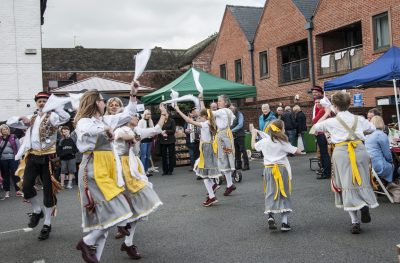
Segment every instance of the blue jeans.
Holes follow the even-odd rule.
[[[141,143],[140,146],[140,158],[146,172],[148,171],[149,164],[150,162],[151,150],[151,146],[152,142],[147,142],[149,143]]]
[[[286,135],[288,136],[289,142],[293,145],[291,146],[296,146],[297,144],[297,132],[294,128],[293,130],[286,130]]]

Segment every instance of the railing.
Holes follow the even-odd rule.
[[[309,76],[309,67],[308,58],[304,59],[298,60],[297,61],[293,61],[288,63],[282,64],[281,69],[281,83],[288,82],[302,79],[310,77]]]
[[[362,45],[357,45],[355,46],[349,47],[322,54],[320,58],[321,65],[320,70],[321,68],[321,75],[343,72],[355,69],[363,66],[363,61],[362,52],[363,50]]]

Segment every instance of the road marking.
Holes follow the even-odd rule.
[[[0,235],[12,233],[17,232],[29,232],[34,230],[31,228],[22,228],[20,229],[10,230],[8,231],[0,232]]]

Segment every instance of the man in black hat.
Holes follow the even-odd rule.
[[[35,101],[38,108],[32,116],[27,117],[23,116],[10,118],[7,123],[10,127],[27,129],[23,143],[15,159],[21,158],[25,154],[18,170],[23,173],[23,177],[22,189],[25,197],[32,205],[33,211],[30,215],[29,227],[33,228],[37,226],[41,218],[45,217],[44,224],[39,236],[39,240],[44,240],[48,238],[51,231],[51,216],[57,202],[55,195],[55,190],[52,184],[52,177],[53,171],[50,160],[55,157],[56,149],[56,139],[58,126],[65,123],[70,119],[70,115],[64,111],[63,106],[56,102],[56,96],[52,102],[48,101],[50,94],[45,92],[39,92],[35,97]],[[44,212],[42,209],[39,201],[37,197],[37,193],[34,187],[37,176],[39,176],[43,184],[43,194]],[[43,109],[47,102],[57,108],[53,111],[43,112]]]
[[[323,90],[321,86],[314,86],[311,90],[313,97],[314,102],[313,113],[312,118],[314,119],[317,115],[319,111],[319,107],[317,107],[315,103],[316,99],[323,96]]]

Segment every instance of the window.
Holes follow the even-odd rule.
[[[240,59],[235,61],[235,81],[238,82],[242,82],[242,68],[241,61]]]
[[[380,14],[373,17],[373,21],[374,39],[374,49],[376,50],[382,48],[389,47],[390,45],[389,23],[388,14],[387,12]]]
[[[307,39],[299,42],[288,45],[280,48],[281,53],[281,64],[280,81],[281,83],[304,79],[309,77],[308,60],[308,52]]]
[[[220,64],[220,77],[224,79],[227,79],[226,70],[226,64],[222,64],[221,66]]]
[[[268,76],[268,62],[267,53],[265,50],[264,52],[260,52],[259,57],[260,73],[260,77],[264,77]]]

